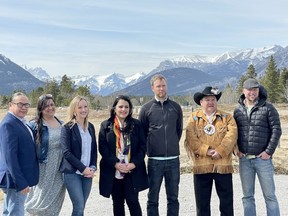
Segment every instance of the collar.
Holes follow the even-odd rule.
[[[20,118],[15,115],[15,114],[10,111],[8,111],[9,113],[18,119],[25,124],[26,123],[26,119],[24,118]]]
[[[212,124],[214,115],[216,114],[216,111],[215,111],[210,115],[206,114],[203,110],[203,112],[207,119],[210,124]]]
[[[246,102],[246,97],[243,101],[243,103],[245,106],[246,107],[251,107],[251,108],[255,106],[257,103],[258,105],[259,98],[258,98],[255,100],[253,105],[247,105]]]
[[[203,117],[207,118],[206,115],[202,109],[198,110],[200,111],[195,111],[197,112],[196,115],[198,118],[205,118]],[[213,114],[213,116],[220,116],[221,118],[222,115],[220,110],[219,112],[218,108]]]
[[[163,101],[159,100],[155,95],[154,97],[157,102],[159,102],[163,103],[168,100],[168,96],[166,95],[165,99]]]

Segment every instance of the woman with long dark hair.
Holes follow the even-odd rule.
[[[37,105],[36,114],[35,118],[29,122],[34,134],[34,138],[36,142],[37,155],[38,159],[40,172],[39,177],[39,183],[31,189],[27,197],[25,205],[26,212],[29,214],[34,215],[44,216],[59,215],[65,196],[65,188],[59,168],[62,158],[62,152],[60,142],[61,127],[62,121],[55,116],[56,107],[55,109],[55,102],[51,94],[44,94],[39,97]]]
[[[145,138],[143,129],[139,121],[132,117],[132,113],[133,107],[129,97],[121,95],[115,99],[110,112],[110,118],[101,123],[99,135],[99,151],[102,157],[100,163],[100,179],[99,186],[101,195],[108,198],[112,195],[114,216],[125,216],[125,211],[124,204],[126,200],[131,216],[141,216],[142,212],[138,197],[139,192],[147,188],[148,188],[148,179],[144,160],[146,149]]]

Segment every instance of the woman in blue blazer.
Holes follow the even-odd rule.
[[[101,123],[101,126],[99,134],[99,151],[102,157],[100,163],[100,178],[99,182],[100,192],[101,195],[108,198],[112,194],[113,206],[113,214],[119,216],[125,216],[124,202],[126,200],[131,216],[141,216],[142,213],[138,198],[138,192],[148,188],[148,179],[144,160],[145,156],[146,148],[144,132],[140,122],[136,119],[132,118],[132,104],[129,98],[126,96],[121,95],[116,98],[110,112],[110,118]]]
[[[72,216],[80,216],[84,215],[84,208],[92,187],[92,179],[96,170],[97,152],[97,147],[94,126],[88,121],[89,107],[87,99],[81,96],[77,96],[71,101],[68,112],[68,119],[64,124],[61,133],[61,144],[63,152],[63,160],[60,167],[60,171],[64,173],[64,181],[73,206]]]

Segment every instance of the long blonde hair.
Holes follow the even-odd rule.
[[[64,124],[64,125],[68,124],[71,128],[77,123],[77,121],[75,113],[77,107],[80,101],[85,100],[87,102],[88,108],[88,113],[85,119],[84,120],[84,128],[87,128],[88,126],[89,107],[89,102],[87,98],[86,97],[77,95],[77,96],[72,99],[68,108],[68,113],[66,121]]]

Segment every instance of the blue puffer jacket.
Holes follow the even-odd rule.
[[[49,138],[49,131],[47,126],[46,125],[42,123],[42,138],[41,136],[42,141],[43,142],[39,143],[36,142],[36,146],[38,162],[41,163],[47,163],[47,159],[49,143],[48,144]],[[31,120],[29,123],[29,125],[33,132],[34,138],[36,140],[37,130],[38,132],[38,126],[35,120]],[[53,117],[62,125],[63,121],[59,120],[57,117]]]
[[[282,133],[281,128],[280,122],[279,115],[277,111],[273,105],[267,102],[267,95],[266,91],[264,87],[260,86],[259,93],[259,98],[258,102],[252,109],[248,117],[246,109],[244,102],[245,97],[244,94],[241,95],[239,101],[239,107],[234,110],[234,117],[236,121],[238,128],[238,141],[237,141],[239,149],[242,153],[257,155],[264,151],[268,154],[272,156],[279,142],[280,137]]]

